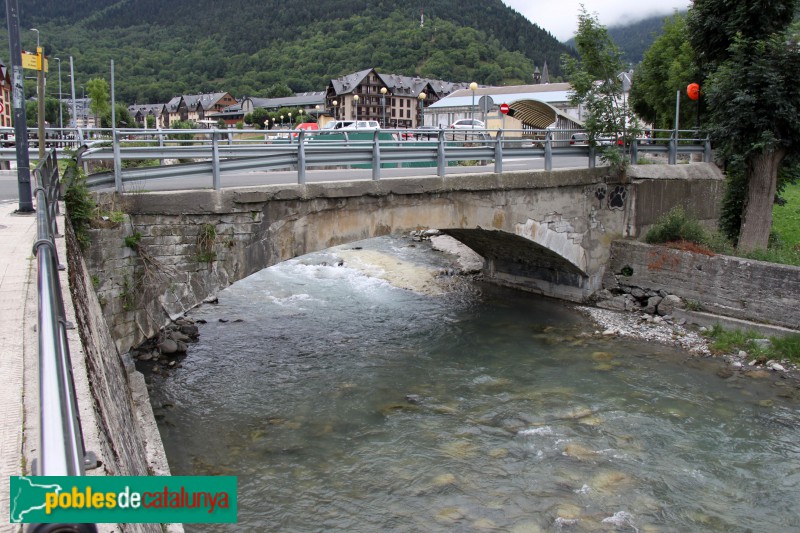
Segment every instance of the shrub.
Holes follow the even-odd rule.
[[[659,244],[678,241],[687,241],[699,244],[705,244],[707,240],[705,233],[698,221],[688,216],[682,206],[676,206],[666,214],[660,218],[658,222],[652,226],[645,236],[645,242],[652,244]]]

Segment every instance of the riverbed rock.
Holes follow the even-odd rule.
[[[685,308],[685,305],[683,301],[680,297],[673,295],[665,296],[658,306],[657,310],[659,315],[671,315],[676,308],[681,309]]]
[[[181,325],[179,332],[190,337],[195,337],[199,335],[199,329],[196,325],[192,324]]]
[[[663,300],[663,298],[659,296],[653,296],[647,299],[647,303],[643,310],[644,312],[652,315],[656,314],[658,306]]]
[[[158,344],[158,348],[161,354],[175,354],[178,350],[178,344],[175,340],[167,339],[162,342]]]

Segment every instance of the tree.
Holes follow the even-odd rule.
[[[90,109],[95,116],[96,122],[99,123],[101,117],[110,112],[110,97],[109,86],[105,79],[99,78],[94,78],[88,81],[86,88],[87,93],[90,100]]]
[[[116,127],[133,127],[134,121],[126,106],[120,103],[116,103],[115,108],[115,115]],[[108,128],[112,127],[111,122],[111,112],[110,107],[107,112],[101,116],[101,127]]]
[[[690,83],[700,79],[693,51],[688,41],[685,15],[676,14],[672,17],[665,19],[661,35],[644,54],[644,59],[635,71],[630,96],[631,106],[635,113],[658,129],[672,129],[674,125],[676,92],[680,94],[681,102],[679,119],[681,124],[691,124],[695,121],[698,103],[690,102],[686,94],[685,87]]]
[[[722,155],[743,173],[742,202],[728,201],[729,206],[741,205],[741,222],[737,247],[744,252],[767,247],[772,223],[772,208],[780,176],[786,176],[800,156],[800,90],[800,49],[797,30],[788,28],[798,0],[763,0],[735,3],[724,0],[695,0],[688,19],[689,37],[705,75],[704,92],[707,104],[706,124]]]
[[[154,129],[155,127],[156,121],[156,117],[153,115],[148,114],[145,118],[146,126],[149,129]]]
[[[604,137],[620,140],[624,146],[629,146],[629,140],[637,134],[638,125],[630,112],[629,107],[623,96],[623,84],[619,75],[625,70],[620,51],[611,39],[606,28],[599,23],[595,15],[590,15],[582,6],[575,42],[579,57],[563,56],[562,60],[567,77],[573,88],[571,104],[583,106],[587,112],[585,127],[589,133],[590,143],[596,147],[598,138]],[[601,158],[612,166],[623,169],[628,161],[624,153],[620,153],[616,145],[602,147]]]

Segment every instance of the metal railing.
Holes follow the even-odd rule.
[[[87,185],[92,188],[114,186],[118,192],[123,192],[123,182],[194,176],[211,176],[211,187],[218,190],[222,187],[221,175],[230,172],[297,169],[297,183],[305,183],[307,169],[359,166],[372,169],[372,180],[380,179],[382,169],[406,166],[432,166],[437,176],[444,176],[448,166],[466,161],[494,162],[494,172],[502,174],[504,161],[514,158],[543,158],[545,170],[552,170],[554,158],[571,156],[586,157],[590,168],[595,166],[606,141],[572,143],[572,136],[584,130],[454,130],[450,129],[386,130],[335,130],[327,131],[285,130],[244,133],[238,130],[154,130],[129,129],[90,132],[96,139],[86,143],[77,154],[82,163],[105,161],[113,163],[113,171],[96,173],[88,176]],[[667,131],[666,135],[637,139],[628,146],[611,147],[625,151],[634,165],[643,154],[665,154],[670,164],[676,164],[679,154],[701,153],[705,162],[711,160],[711,145],[708,138],[700,138],[695,131]],[[147,160],[158,165],[127,169],[122,163]],[[166,159],[191,162],[172,165],[160,165]]]
[[[37,187],[34,192],[37,208],[37,239],[33,247],[37,262],[39,369],[39,455],[32,468],[35,475],[52,476],[79,476],[85,474],[85,469],[96,462],[92,453],[85,453],[77,403],[66,331],[73,326],[67,321],[58,271],[64,269],[59,263],[55,241],[57,229],[55,216],[58,212],[59,178],[56,150],[51,150],[45,159],[40,161],[34,171]],[[28,527],[27,532],[56,531],[76,531],[74,525],[46,524],[32,524]],[[94,526],[82,524],[80,531],[95,531]]]

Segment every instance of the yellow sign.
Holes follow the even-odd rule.
[[[24,69],[41,70],[40,65],[41,64],[39,60],[40,56],[36,53],[28,52],[23,51],[21,55],[22,59],[22,65]],[[47,72],[49,64],[47,59],[45,56],[44,65],[44,71]]]

